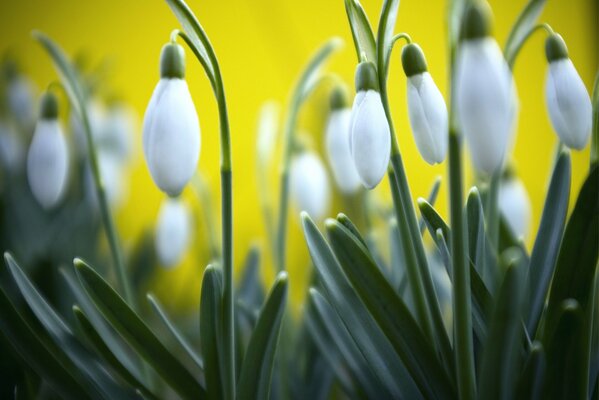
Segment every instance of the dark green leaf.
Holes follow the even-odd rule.
[[[570,189],[571,163],[569,153],[564,151],[559,156],[556,162],[547,194],[539,229],[532,251],[529,270],[529,306],[527,322],[527,329],[531,336],[535,336],[537,325],[544,307],[548,287],[554,272],[558,252],[564,229],[565,220],[567,214]]]
[[[523,331],[521,325],[522,309],[525,285],[525,262],[520,254],[516,254],[513,259],[509,261],[492,315],[484,348],[481,362],[478,389],[478,395],[480,399],[513,399],[515,388],[515,375]]]
[[[259,308],[264,300],[264,292],[259,273],[260,269],[260,249],[256,246],[252,246],[247,255],[244,265],[242,278],[238,285],[238,289],[236,292],[237,298],[252,307]]]
[[[515,398],[518,400],[538,400],[542,399],[542,388],[544,381],[546,367],[546,359],[544,350],[542,344],[536,341],[532,344],[530,352],[519,379],[517,390]]]
[[[162,343],[154,334],[140,317],[132,310],[112,287],[90,267],[81,260],[75,259],[75,265],[77,274],[81,282],[101,313],[112,326],[162,377],[168,384],[184,398],[205,398],[204,390],[190,373]]]
[[[441,183],[441,178],[439,175],[435,180],[427,198],[427,202],[433,207],[435,203],[438,195]],[[426,227],[425,222],[422,217],[419,220],[419,227],[421,234],[423,234]]]
[[[542,13],[546,0],[530,0],[519,16],[516,22],[513,26],[509,34],[504,51],[504,55],[510,66],[513,66],[518,53],[523,45],[530,31],[535,25],[539,16]]]
[[[161,305],[157,299],[151,294],[147,294],[147,298],[153,310],[172,335],[174,336],[176,340],[184,351],[195,364],[201,369],[203,369],[203,361],[185,338],[171,321]]]
[[[393,289],[363,248],[344,227],[335,221],[329,220],[327,224],[327,231],[332,248],[343,270],[376,322],[402,359],[405,366],[425,397],[451,398],[455,390],[452,383],[433,350],[433,346],[428,341],[406,306]]]
[[[243,362],[237,390],[237,399],[269,399],[271,378],[282,319],[285,309],[287,294],[287,273],[281,271],[278,275],[258,318],[255,328],[250,340]]]
[[[223,368],[223,362],[221,361],[222,351],[221,341],[222,333],[222,280],[221,271],[212,265],[210,265],[205,269],[202,283],[200,307],[200,341],[202,352],[206,382],[207,395],[209,399],[223,399],[223,383],[221,379],[221,368]]]
[[[357,55],[358,63],[360,59],[363,52],[368,60],[376,63],[376,44],[373,32],[367,17],[361,5],[358,0],[345,0],[345,7],[348,18]]]
[[[485,243],[486,239],[484,227],[484,214],[480,195],[476,187],[475,187],[470,190],[468,197],[466,208],[469,250],[470,259],[475,266],[480,276],[484,279],[486,275],[485,260]]]

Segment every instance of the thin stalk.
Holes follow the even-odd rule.
[[[498,199],[501,177],[501,171],[496,171],[492,176],[490,182],[486,200],[485,214],[486,222],[487,234],[493,250],[499,255],[499,218],[500,218],[498,206]]]
[[[195,194],[199,202],[204,215],[204,222],[206,226],[206,232],[211,262],[219,260],[221,256],[219,245],[216,239],[216,234],[215,223],[213,217],[213,211],[210,191],[208,186],[201,175],[199,173],[194,176],[194,178],[192,182]]]
[[[453,283],[454,289],[453,302],[454,324],[454,345],[456,356],[456,367],[459,397],[467,400],[476,398],[474,366],[471,306],[470,285],[470,272],[466,257],[467,252],[466,245],[466,237],[464,216],[463,212],[462,173],[459,138],[456,132],[452,130],[449,135],[449,180],[450,202],[450,217],[452,232],[451,242],[452,252],[452,262],[454,278]]]

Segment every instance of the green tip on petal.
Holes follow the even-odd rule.
[[[427,65],[425,57],[423,52],[421,48],[416,44],[410,43],[403,48],[401,56],[402,64],[405,75],[409,77],[416,75],[421,74],[427,71]]]
[[[357,92],[362,91],[372,90],[379,91],[378,76],[376,68],[374,64],[370,61],[366,61],[358,64],[356,71],[355,78],[355,84]]]
[[[483,38],[489,36],[491,30],[490,15],[490,11],[487,6],[486,6],[479,1],[474,1],[467,9],[464,14],[462,22],[461,39],[464,40],[473,40]]]
[[[169,43],[164,45],[161,52],[160,63],[160,74],[161,78],[176,78],[183,79],[185,76],[185,56],[183,47],[175,43]]]
[[[58,101],[55,95],[51,92],[47,92],[42,95],[41,99],[40,110],[40,119],[47,119],[54,120],[58,118]]]
[[[554,34],[549,35],[545,42],[545,51],[546,57],[548,62],[551,62],[562,59],[568,59],[568,51],[565,42],[562,37],[558,34],[554,33]]]
[[[332,111],[347,108],[349,103],[349,98],[347,88],[343,85],[337,85],[333,90],[330,96],[330,106]]]

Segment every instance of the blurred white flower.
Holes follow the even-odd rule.
[[[328,179],[325,168],[320,158],[314,153],[309,151],[305,151],[295,156],[292,162],[290,174],[290,183],[291,195],[298,210],[307,212],[313,219],[318,220],[324,218],[329,209],[330,197],[330,192]]]
[[[473,27],[467,33],[458,50],[456,72],[456,90],[455,94],[456,104],[456,120],[466,139],[474,165],[481,172],[491,174],[501,167],[506,157],[517,110],[514,100],[514,85],[511,72],[496,41],[489,34],[484,13],[479,5],[470,7],[465,16],[465,24],[469,24]]]
[[[257,147],[259,161],[264,165],[268,165],[272,157],[277,138],[278,122],[280,110],[279,104],[273,101],[269,101],[264,103],[260,110],[257,132],[258,132]]]
[[[68,155],[67,143],[61,127],[57,119],[41,119],[37,123],[32,141],[29,150],[27,160],[27,175],[29,184],[33,194],[40,205],[45,209],[50,209],[56,206],[61,200],[65,192],[67,185],[69,156]]]
[[[500,187],[498,197],[498,202],[500,211],[511,229],[516,236],[526,238],[530,230],[531,214],[531,203],[527,192],[522,182],[518,179],[514,177],[502,181]]]
[[[98,166],[107,199],[112,209],[119,208],[124,202],[128,195],[127,176],[127,172],[121,160],[112,153],[105,151],[98,151],[97,156]],[[88,162],[85,172],[85,185],[87,193],[93,204],[94,208],[98,209],[98,200],[91,168]]]
[[[156,252],[161,265],[165,267],[171,267],[179,263],[189,246],[192,230],[191,214],[186,204],[180,199],[170,198],[166,198],[161,205],[159,212],[156,226],[155,239]]]
[[[352,112],[350,108],[332,109],[327,123],[325,136],[327,153],[335,181],[341,192],[345,194],[354,194],[360,187],[361,181],[355,166],[350,150],[350,124]]]
[[[108,152],[125,164],[133,154],[133,141],[136,128],[136,116],[133,110],[121,104],[117,104],[109,107],[106,113],[98,133],[97,145],[104,151]]]
[[[8,97],[8,105],[16,120],[21,126],[31,126],[34,119],[35,111],[35,101],[34,101],[36,89],[32,81],[24,76],[20,75],[17,75],[9,82],[7,95]]]
[[[580,150],[586,146],[590,136],[592,124],[592,107],[589,95],[583,82],[572,62],[568,57],[566,46],[561,36],[554,34],[547,39],[546,46],[546,53],[549,64],[545,87],[546,102],[551,122],[554,129],[563,143],[570,148]]]
[[[0,121],[0,165],[6,170],[13,173],[20,171],[24,163],[26,151],[25,145],[18,135],[16,131],[10,127],[7,123]]]
[[[178,195],[195,173],[199,158],[201,142],[199,120],[186,82],[184,78],[183,51],[180,45],[168,44],[163,48],[161,62],[161,78],[153,93],[145,114],[143,126],[143,147],[146,161],[152,177],[157,186],[163,191],[172,196]],[[172,65],[180,62],[180,66]]]
[[[69,117],[69,127],[71,131],[77,156],[81,158],[87,158],[87,140],[83,124],[80,117],[75,110],[71,110]],[[96,144],[97,142],[103,127],[106,111],[102,103],[97,99],[92,99],[87,104],[87,113],[92,135]]]

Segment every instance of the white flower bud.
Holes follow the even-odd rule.
[[[491,174],[501,167],[505,159],[517,109],[514,102],[514,86],[511,72],[495,40],[488,36],[463,41],[459,49],[456,73],[456,118],[468,144],[474,166],[481,172]]]
[[[129,108],[122,105],[113,105],[107,111],[99,132],[97,142],[98,147],[105,151],[109,152],[122,162],[126,162],[133,152],[133,137],[136,127],[136,117],[134,112]]]
[[[330,198],[329,183],[325,168],[320,158],[313,152],[306,151],[297,155],[292,162],[290,174],[290,183],[291,195],[297,208],[301,211],[306,211],[313,219],[318,220],[324,218],[329,208]]]
[[[45,209],[50,209],[56,206],[62,198],[65,192],[67,185],[69,156],[68,155],[67,143],[61,127],[57,119],[41,119],[37,123],[31,144],[29,150],[27,160],[27,174],[29,185],[34,196],[40,205]]]
[[[341,192],[348,194],[353,194],[360,188],[361,181],[354,164],[350,150],[350,133],[351,109],[346,108],[332,110],[327,123],[325,139],[329,163],[330,163],[334,178]]]
[[[35,115],[34,104],[34,99],[35,87],[31,80],[23,76],[18,75],[9,83],[7,95],[9,107],[15,118],[18,123],[23,126],[31,126]]]
[[[23,168],[26,151],[25,145],[19,137],[17,132],[4,122],[0,122],[0,165],[8,171],[14,173],[19,171]]]
[[[172,196],[178,195],[195,173],[199,158],[201,142],[199,120],[186,81],[184,80],[183,51],[179,45],[169,44],[164,47],[161,68],[161,78],[153,93],[145,114],[143,128],[143,147],[146,160],[151,176],[158,187],[163,191]],[[174,56],[181,59],[173,60]]]
[[[448,140],[448,117],[447,110],[443,96],[435,84],[431,76],[427,71],[407,78],[407,98],[409,119],[411,127],[417,147],[421,155],[426,162],[432,165],[442,162],[445,158]]]
[[[584,148],[589,139],[592,125],[592,107],[589,95],[582,80],[572,62],[568,57],[567,49],[564,40],[557,34],[551,34],[546,41],[546,55],[549,65],[545,87],[546,102],[551,122],[561,141],[570,148],[580,150]]]
[[[518,237],[522,237],[526,238],[529,232],[531,219],[531,204],[526,190],[523,184],[519,179],[514,178],[503,180],[500,186],[498,197],[498,203],[500,211],[514,234]]]
[[[161,205],[158,216],[155,235],[155,243],[157,255],[160,263],[165,267],[171,267],[179,263],[188,248],[191,236],[192,230],[191,214],[186,204],[180,199],[170,198],[166,198]]]

